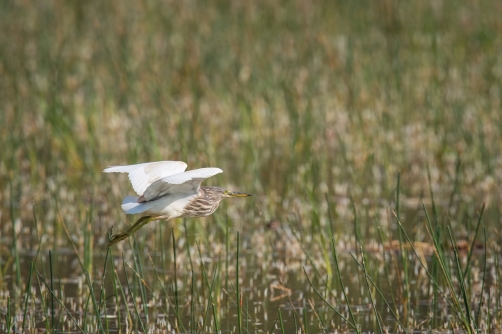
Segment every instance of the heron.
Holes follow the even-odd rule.
[[[141,218],[125,232],[113,235],[110,239],[107,248],[129,237],[144,225],[155,220],[169,220],[180,217],[202,217],[210,215],[218,208],[220,202],[223,198],[242,197],[248,197],[253,195],[241,192],[233,191],[217,186],[201,186],[202,181],[210,177],[223,172],[220,168],[209,167],[186,171],[187,163],[180,161],[160,161],[138,164],[108,167],[102,172],[109,173],[127,173],[133,188],[139,196],[127,196],[123,199],[121,207],[126,214],[143,214]]]

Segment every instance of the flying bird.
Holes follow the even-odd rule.
[[[128,173],[133,189],[139,196],[126,196],[122,203],[122,209],[127,214],[140,214],[144,215],[124,233],[112,235],[107,247],[127,238],[143,226],[153,220],[168,220],[180,217],[201,217],[211,215],[217,208],[222,198],[254,196],[246,193],[238,192],[215,186],[200,186],[204,180],[223,171],[218,168],[203,168],[186,171],[187,164],[181,161],[161,161],[122,166],[114,166],[104,169],[104,173]]]

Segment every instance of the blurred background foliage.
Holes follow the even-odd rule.
[[[120,215],[118,204],[123,193],[131,190],[125,180],[105,179],[101,172],[105,166],[160,160],[184,160],[192,168],[218,166],[226,172],[211,182],[257,194],[256,201],[240,205],[241,215],[248,211],[247,224],[258,224],[273,219],[286,220],[290,215],[312,217],[312,209],[319,215],[321,226],[326,220],[326,197],[332,204],[337,218],[351,213],[350,202],[384,209],[394,201],[397,172],[402,172],[403,197],[413,203],[430,195],[426,168],[430,168],[431,186],[447,214],[461,216],[486,200],[489,210],[499,211],[502,172],[501,145],[502,6],[499,1],[481,0],[465,2],[451,1],[280,1],[31,1],[3,1],[0,5],[0,144],[3,148],[0,163],[0,195],[2,227],[10,220],[9,202],[13,202],[24,222],[33,221],[32,204],[37,205],[45,222],[55,220],[55,199],[62,203],[63,216],[78,220],[77,211],[84,215],[91,201],[97,202],[99,221],[95,232],[103,234]]]

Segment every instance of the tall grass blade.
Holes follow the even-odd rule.
[[[481,307],[483,304],[484,292],[486,280],[487,272],[487,235],[486,228],[484,228],[484,247],[483,266],[483,270],[482,283],[480,291],[480,297],[475,321],[477,328],[481,327]],[[490,305],[490,301],[488,301],[488,305]],[[488,291],[488,296],[490,296],[490,294]]]
[[[5,319],[5,323],[7,331],[7,333],[14,333],[14,324],[13,317],[11,314],[11,305],[10,296],[7,296],[7,301]]]
[[[154,263],[153,259],[151,257],[149,253],[148,255],[158,282],[164,295],[166,297],[168,305],[172,307],[172,304],[168,297],[167,299],[168,293],[164,285],[161,280],[160,276],[159,276],[157,268]],[[158,307],[162,310],[161,311],[166,315],[166,318],[170,324],[174,327],[176,327],[176,325],[172,323],[168,316],[169,315],[167,311],[161,306]],[[152,294],[153,295],[153,291],[150,291]]]
[[[239,262],[240,256],[239,252],[240,248],[240,235],[238,231],[237,233],[237,237],[236,264],[236,296],[237,308],[238,326],[238,330],[239,334],[243,333],[242,332],[242,309],[241,311],[242,303],[242,298],[240,290],[239,277]]]
[[[463,274],[461,266],[458,252],[457,248],[457,244],[452,234],[450,225],[448,225],[447,228],[450,240],[454,255],[454,259],[456,264],[459,277],[458,279],[460,283],[460,292],[463,300],[464,308],[460,314],[462,315],[462,320],[466,329],[470,333],[476,333],[472,319],[467,289],[465,282],[465,278]]]
[[[53,276],[52,257],[52,253],[49,249],[49,254],[50,274],[50,287],[51,291],[54,291],[53,282]],[[51,297],[51,320],[52,330],[55,331],[55,325],[54,316],[55,312],[54,305],[54,294],[52,294]]]
[[[367,283],[371,283],[372,286],[378,294],[383,302],[389,310],[392,316],[400,328],[404,331],[405,327],[404,326],[401,322],[398,316],[398,312],[394,309],[391,306],[385,297],[381,290],[371,277],[367,274],[367,271],[364,265],[359,261],[357,259],[352,253],[351,255],[355,262],[364,274],[365,275],[365,279]],[[376,305],[376,302],[372,302],[372,305]],[[370,291],[369,289],[368,287],[368,291]],[[373,310],[376,311],[376,309]]]
[[[77,320],[72,316],[71,312],[67,309],[59,298],[58,299],[54,292],[51,288],[45,281],[42,276],[38,271],[36,268],[35,271],[38,277],[49,291],[54,298],[59,304],[66,312],[69,318],[72,319],[72,320],[77,328],[78,328],[80,332],[84,333],[84,332],[80,326],[78,324]]]
[[[28,309],[28,304],[29,298],[31,294],[31,286],[33,271],[35,267],[34,263],[35,262],[31,261],[30,270],[28,280],[26,287],[26,293],[24,305],[24,309],[22,326],[21,330],[25,330],[26,326],[27,313]]]
[[[75,256],[79,263],[79,265],[83,272],[87,284],[89,288],[89,291],[93,305],[93,309],[94,309],[99,330],[104,333],[104,329],[101,322],[101,316],[99,312],[100,307],[99,307],[94,290],[93,285],[91,278],[84,265],[80,257],[75,243],[72,238],[61,213],[59,206],[57,205],[58,216],[62,226],[73,249]]]
[[[398,310],[398,306],[396,302],[396,299],[394,295],[393,286],[391,282],[389,270],[390,263],[388,266],[386,263],[385,249],[383,247],[382,252],[382,260],[384,263],[383,267],[384,267],[385,274],[387,282],[389,289],[390,296],[393,307],[389,307],[389,310],[391,310],[394,316],[398,322],[397,318]],[[384,241],[383,234],[380,224],[379,226],[378,224],[377,229],[379,233],[380,242],[383,246],[384,245]]]
[[[126,269],[126,263],[123,253],[122,255],[123,267],[124,275],[126,282],[126,284],[131,294],[131,299],[133,304],[137,319],[139,322],[141,326],[143,332],[146,333],[146,330],[142,320],[141,317],[136,301],[136,297],[134,296],[132,292],[134,291],[131,286],[129,280]]]
[[[410,299],[409,293],[410,289],[409,284],[409,272],[408,267],[407,252],[403,246],[403,239],[401,229],[398,230],[398,231],[401,260],[404,283],[401,289],[401,295],[404,298],[403,303],[405,306],[405,312],[407,312]],[[401,184],[400,173],[397,174],[396,197],[396,209],[395,213],[397,218],[395,219],[400,219],[399,213],[400,211],[400,186]]]
[[[475,248],[475,244],[481,223],[482,218],[485,208],[485,204],[484,202],[480,211],[473,239],[471,243],[471,245],[468,251],[468,256],[465,269],[462,276],[466,277],[469,269],[470,267],[470,263],[473,252]]]
[[[438,292],[442,295],[444,299],[448,304],[453,312],[456,318],[462,323],[464,318],[462,314],[462,309],[458,300],[454,287],[452,283],[451,278],[449,271],[446,270],[446,266],[435,245],[439,242],[435,235],[433,236],[430,229],[431,227],[427,212],[424,206],[427,222],[426,229],[430,237],[433,241],[434,245],[434,253],[438,261],[439,267],[447,283],[451,298],[448,298],[448,295],[443,291],[434,277],[427,268],[426,264],[422,262],[421,258],[418,253],[403,227],[399,219],[397,220],[398,224],[410,246],[418,260],[420,264],[425,271],[427,275],[436,287]]]
[[[177,319],[176,328],[179,332],[181,327],[184,330],[184,328],[183,323],[182,323],[180,315],[179,306],[179,292],[177,278],[177,261],[176,242],[174,232],[174,227],[172,227],[171,230],[172,240],[173,254],[174,276],[173,281],[174,307],[174,311]]]
[[[307,317],[307,309],[304,305],[303,310],[303,326],[305,334],[308,334],[309,332],[308,322]]]
[[[280,308],[277,309],[278,313],[279,321],[281,332],[283,334],[285,334],[285,330],[283,321],[281,312]]]
[[[350,311],[350,306],[351,305],[346,302],[346,306],[348,307],[350,316],[352,320],[352,321],[347,318],[333,306],[325,298],[315,287],[309,277],[307,273],[305,268],[303,268],[304,273],[310,286],[318,296],[322,299],[325,304],[346,322],[350,325],[349,326],[356,330],[357,333],[360,333],[357,324],[356,326],[355,317],[354,319],[351,309]]]
[[[194,272],[193,266],[193,262],[191,257],[190,246],[187,224],[186,223],[186,219],[183,219],[183,224],[185,236],[186,243],[185,241],[186,250],[189,261],[190,267],[190,271]]]
[[[195,314],[195,296],[194,281],[195,279],[193,271],[191,271],[190,286],[190,320],[189,331],[193,333],[197,331],[196,317]]]
[[[211,304],[211,305],[213,316],[215,327],[216,330],[214,331],[217,333],[221,333],[219,325],[219,322],[216,310],[214,303]]]
[[[107,264],[110,252],[110,248],[108,247],[106,251],[105,260],[104,259],[103,269],[103,273],[101,281],[101,286],[100,290],[99,303],[98,302],[99,307],[98,311],[101,315],[101,308],[103,304],[103,298],[105,291],[105,281]]]
[[[345,287],[342,276],[339,263],[334,240],[334,236],[331,239],[331,245],[333,254],[333,258],[335,263],[335,267],[338,278],[343,296],[344,296],[344,300],[348,310],[351,321],[346,320],[352,328],[356,330],[357,333],[360,333],[360,329],[359,326],[357,326],[355,318],[346,293]]]
[[[20,287],[21,285],[21,273],[17,243],[16,228],[15,224],[16,220],[14,206],[14,196],[12,186],[12,181],[9,181],[10,193],[10,215],[12,227],[11,226],[12,249],[12,253],[14,258],[15,280],[17,286]]]
[[[213,278],[211,284],[209,284],[209,282],[203,260],[202,256],[202,252],[201,252],[199,243],[197,243],[197,247],[199,258],[201,265],[201,269],[202,275],[204,279],[205,284],[208,286],[209,290],[208,292],[209,298],[207,302],[205,315],[203,319],[203,328],[207,322],[210,310],[209,305],[214,305],[213,291],[215,282],[217,277],[217,270],[218,264],[214,269],[213,274]]]
[[[377,309],[376,308],[376,304],[373,296],[371,290],[369,282],[370,280],[367,272],[364,255],[363,248],[364,247],[360,246],[361,256],[362,271],[364,275],[365,279],[366,286],[370,300],[371,304],[378,326],[379,332],[383,334],[382,321],[381,317]],[[354,259],[357,263],[358,262],[356,258],[351,254]]]

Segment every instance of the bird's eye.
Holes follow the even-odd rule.
[[[226,195],[228,195],[230,193],[229,190],[225,190],[224,193]]]

